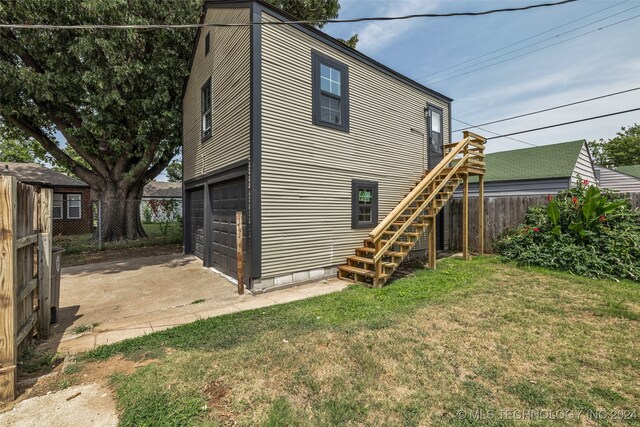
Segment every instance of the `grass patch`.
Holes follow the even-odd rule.
[[[205,299],[198,299],[191,302],[192,305],[204,303],[207,300]]]
[[[503,410],[602,410],[640,408],[640,386],[636,380],[638,368],[640,325],[632,316],[640,306],[640,287],[635,283],[594,280],[536,268],[519,268],[487,256],[467,262],[449,259],[440,261],[436,271],[423,270],[380,290],[354,286],[332,295],[208,319],[96,349],[82,356],[87,363],[98,363],[119,353],[126,358],[154,359],[152,363],[130,374],[120,374],[113,378],[122,425],[216,425],[233,424],[242,426],[423,425],[518,425],[515,419],[461,419],[455,415],[461,410],[478,413]],[[553,422],[560,425],[593,424],[592,420],[567,418]]]
[[[92,330],[96,327],[100,325],[99,321],[94,323],[92,323],[80,325],[73,328],[71,330],[73,334],[81,334]]]
[[[135,240],[125,240],[114,242],[105,242],[100,249],[92,234],[68,235],[54,236],[54,245],[59,246],[65,249],[65,254],[68,255],[79,253],[94,252],[102,250],[119,249],[153,246],[169,245],[183,242],[182,227],[177,223],[170,224],[166,234],[163,234],[160,224],[152,223],[147,223],[142,225],[147,234],[146,238]]]

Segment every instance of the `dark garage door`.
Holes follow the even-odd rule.
[[[243,247],[246,251],[246,199],[246,191],[245,176],[209,185],[211,214],[210,234],[211,238],[210,249],[210,265],[220,271],[232,277],[237,277],[236,234],[236,211],[243,211],[244,235]]]
[[[187,237],[189,241],[190,252],[199,258],[204,260],[204,189],[188,191],[187,195],[189,206],[189,228]]]

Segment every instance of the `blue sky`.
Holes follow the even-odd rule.
[[[640,0],[580,0],[575,3],[526,11],[496,14],[482,17],[422,18],[406,21],[330,24],[322,30],[333,36],[347,38],[356,33],[360,35],[359,50],[386,65],[454,99],[452,117],[474,124],[640,86],[640,17],[582,36],[578,35],[640,14]],[[518,1],[418,0],[341,0],[340,18],[375,16],[389,16],[431,12],[476,11],[538,3],[543,0]],[[621,95],[486,127],[490,130],[501,134],[623,110],[640,107],[640,90]],[[538,145],[578,139],[611,138],[623,126],[640,123],[640,111],[626,114],[512,137]],[[426,76],[461,62],[469,60],[574,20],[578,21],[492,54],[449,70],[453,71],[474,65],[457,73]],[[503,138],[490,141],[488,152],[529,147],[522,143]],[[457,75],[559,42],[560,44],[464,75]],[[465,126],[454,120],[453,129]],[[487,132],[477,130],[481,135],[490,136]],[[458,133],[453,135],[456,141],[462,135]]]

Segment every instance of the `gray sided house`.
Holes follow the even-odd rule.
[[[624,166],[614,169],[610,169],[599,165],[595,165],[596,174],[598,178],[598,183],[599,187],[608,189],[624,193],[640,193],[640,165],[632,166]]]
[[[245,262],[249,287],[257,290],[331,276],[369,233],[403,198],[422,176],[442,158],[443,145],[450,142],[450,99],[411,80],[308,25],[271,25],[202,27],[197,34],[183,96],[183,142],[185,251],[202,259],[204,265],[236,277],[235,211],[244,212]],[[202,19],[203,23],[263,23],[289,21],[296,19],[261,1],[205,1]],[[440,221],[440,247],[444,246],[445,221]],[[426,241],[416,246],[424,252]]]
[[[567,142],[487,154],[485,158],[486,166],[484,195],[489,196],[541,195],[554,194],[561,190],[568,189],[575,184],[578,178],[587,180],[591,183],[596,183],[596,173],[588,146],[585,140]],[[470,182],[470,194],[477,195],[477,178],[471,177]],[[460,189],[455,196],[461,196]]]

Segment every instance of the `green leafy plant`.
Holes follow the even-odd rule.
[[[504,260],[515,261],[522,265],[534,265],[563,270],[590,277],[623,278],[640,281],[640,212],[631,208],[628,200],[616,193],[599,189],[594,186],[590,186],[588,180],[578,180],[576,187],[559,193],[554,197],[549,195],[547,207],[530,208],[522,225],[507,230],[495,246]]]

